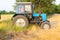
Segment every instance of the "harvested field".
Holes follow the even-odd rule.
[[[51,23],[52,28],[48,30],[44,30],[37,26],[33,25],[32,24],[31,28],[26,31],[16,32],[16,33],[9,30],[7,33],[9,34],[8,37],[10,36],[13,35],[13,37],[9,39],[12,40],[60,40],[60,14],[55,14],[50,18],[48,19]],[[8,27],[12,26],[10,22],[3,22],[1,23],[0,24],[1,29],[2,28],[6,27],[10,26]],[[2,18],[3,20],[7,19],[6,20],[9,18],[10,20],[12,16],[13,15],[8,16],[4,15],[6,16],[5,18],[2,14],[3,17]],[[6,40],[8,40],[7,38]],[[4,24],[5,24],[5,25],[4,26]],[[11,34],[12,35],[10,35],[10,34]],[[4,37],[5,37],[5,36],[4,35]],[[7,17],[8,17],[8,18],[7,18]]]
[[[12,18],[13,14],[8,14],[4,15],[1,15],[1,17],[0,21],[6,20],[10,20]]]

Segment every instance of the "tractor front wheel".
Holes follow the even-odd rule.
[[[45,30],[47,30],[51,28],[50,22],[46,21],[41,23],[41,28]]]
[[[28,20],[25,16],[21,15],[17,15],[17,16],[13,18],[13,24],[18,27],[27,27],[28,25]]]

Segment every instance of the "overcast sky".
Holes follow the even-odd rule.
[[[12,11],[14,10],[13,7],[13,6],[15,2],[15,0],[0,0],[0,10]],[[56,0],[55,4],[56,2],[56,4],[60,4],[60,0]]]

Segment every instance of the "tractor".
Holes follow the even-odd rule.
[[[38,24],[42,29],[50,29],[51,27],[50,23],[47,19],[46,14],[41,12],[39,13],[35,13],[33,9],[34,9],[34,4],[31,2],[17,2],[16,5],[16,11],[12,18],[13,22],[13,24],[17,26],[18,27],[28,27],[29,24],[32,23]]]

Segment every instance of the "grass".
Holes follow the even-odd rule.
[[[18,27],[14,26],[11,20],[4,20],[6,21],[1,21],[0,24],[0,30],[3,31],[11,30],[16,32],[21,31],[26,31],[32,28],[32,24],[31,23],[27,29],[27,27],[23,27],[22,29],[22,27]]]
[[[0,22],[0,29],[5,30],[9,30],[20,31],[24,29],[25,31],[25,28],[20,28],[12,25],[12,21],[10,20],[6,20],[8,21],[4,21]]]

